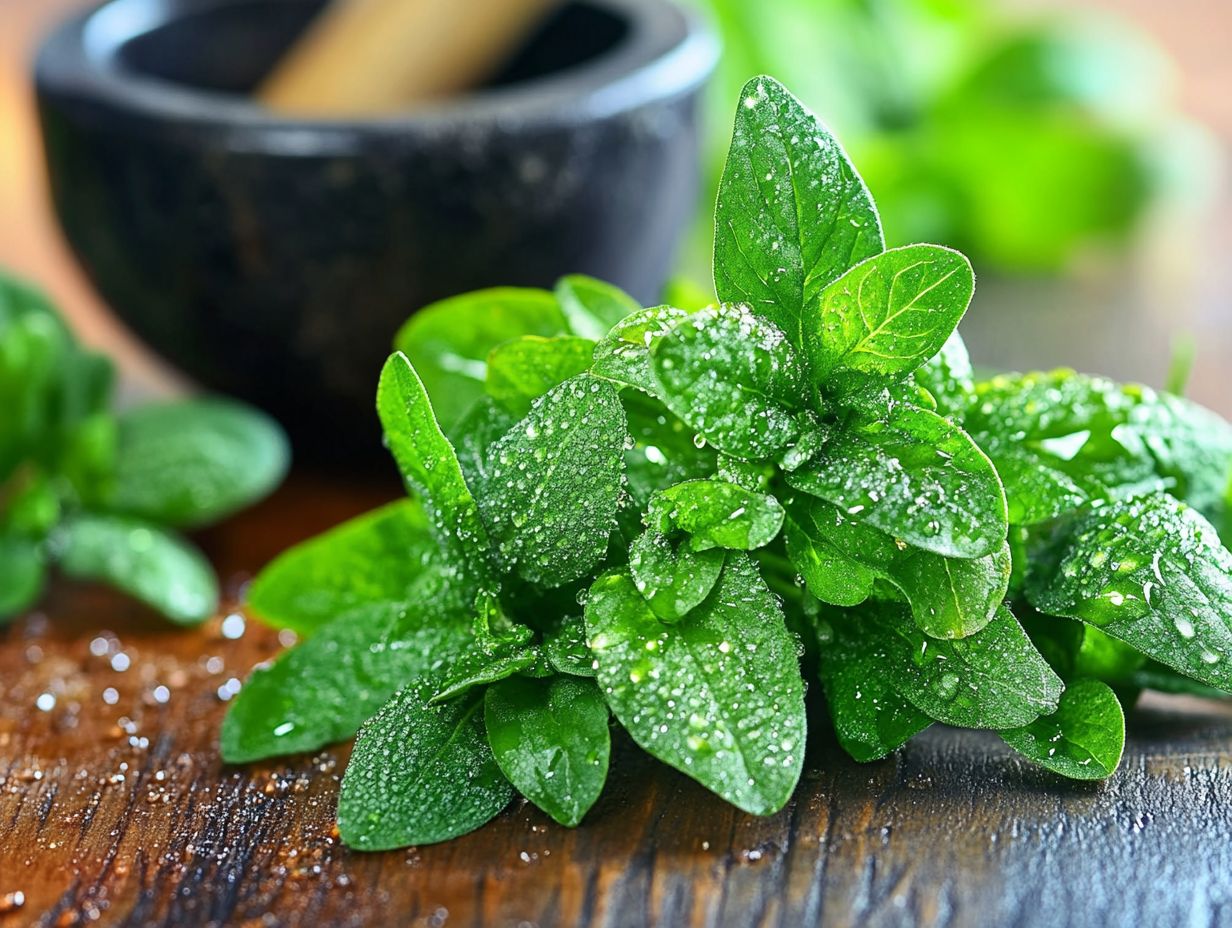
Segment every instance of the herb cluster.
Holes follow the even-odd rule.
[[[205,399],[142,406],[119,413],[111,412],[114,369],[107,357],[84,350],[44,296],[25,285],[0,275],[0,514],[0,625],[38,602],[53,566],[69,577],[102,581],[134,596],[177,623],[199,622],[215,613],[218,602],[217,580],[201,552],[173,530],[195,528],[218,520],[266,495],[283,479],[289,451],[280,428],[265,416],[235,402]]]
[[[746,812],[768,815],[786,804],[801,775],[807,737],[805,679],[819,678],[838,740],[859,761],[884,757],[933,722],[996,731],[1024,757],[1067,777],[1101,779],[1116,769],[1124,741],[1123,703],[1144,688],[1232,689],[1232,560],[1208,519],[1222,519],[1232,453],[1232,427],[1184,399],[1063,371],[976,380],[956,328],[974,292],[973,270],[962,254],[931,244],[885,250],[879,218],[866,186],[828,131],[774,80],[760,77],[744,88],[717,206],[714,305],[642,308],[614,288],[583,277],[564,278],[553,292],[501,288],[458,297],[421,311],[405,327],[379,381],[378,406],[388,444],[413,495],[286,552],[251,586],[250,608],[306,640],[252,675],[225,719],[221,749],[230,762],[303,751],[359,734],[338,800],[341,835],[351,847],[375,849],[445,840],[482,826],[519,792],[565,826],[577,824],[601,792],[609,765],[610,714],[637,744]]]

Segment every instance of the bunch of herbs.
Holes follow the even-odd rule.
[[[251,586],[250,609],[305,640],[249,679],[222,727],[223,756],[235,763],[316,748],[360,732],[342,785],[337,816],[344,841],[370,850],[445,840],[482,826],[519,792],[563,825],[578,825],[607,779],[613,721],[645,750],[746,812],[769,815],[787,803],[801,775],[808,732],[805,684],[819,681],[838,740],[857,761],[883,758],[933,722],[995,731],[1025,758],[1068,778],[1104,779],[1118,767],[1125,735],[1123,705],[1145,687],[1206,692],[1232,688],[1232,560],[1212,524],[1226,515],[1232,427],[1183,398],[1064,371],[976,379],[956,327],[974,293],[974,273],[963,254],[928,243],[887,250],[873,197],[833,136],[776,81],[758,77],[743,89],[716,209],[714,303],[643,308],[615,288],[585,277],[564,278],[553,291],[495,288],[427,307],[406,324],[379,380],[377,410],[411,497],[347,523],[280,556]]]

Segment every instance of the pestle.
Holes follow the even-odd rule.
[[[270,108],[299,115],[337,117],[386,113],[461,92],[486,79],[502,65],[560,0],[335,0],[323,10],[257,89],[257,97]]]

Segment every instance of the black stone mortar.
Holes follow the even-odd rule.
[[[345,458],[379,446],[373,406],[377,374],[396,330],[414,310],[445,296],[488,285],[549,285],[562,273],[587,273],[614,282],[648,305],[656,301],[698,194],[698,95],[716,60],[718,46],[707,28],[667,0],[577,0],[559,9],[496,79],[465,97],[385,117],[335,121],[294,119],[272,113],[246,95],[321,6],[313,0],[116,0],[67,21],[45,41],[36,61],[36,86],[53,202],[68,241],[104,300],[145,342],[204,385],[263,405],[288,427],[299,452]]]

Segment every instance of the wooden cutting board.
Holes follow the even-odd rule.
[[[888,761],[863,766],[846,759],[827,734],[818,735],[795,799],[783,812],[766,820],[744,815],[625,743],[618,744],[608,789],[580,829],[566,830],[520,801],[479,832],[446,844],[378,854],[352,853],[339,843],[333,824],[334,803],[347,747],[238,769],[221,764],[215,742],[229,694],[254,663],[277,653],[278,635],[251,622],[220,617],[193,631],[176,630],[120,598],[91,588],[59,585],[41,612],[0,633],[0,928],[15,926],[542,926],[1031,925],[1216,925],[1232,918],[1232,710],[1219,704],[1158,701],[1134,712],[1123,769],[1105,786],[1068,783],[1024,765],[995,736],[935,728]],[[359,490],[300,476],[264,505],[201,539],[233,589],[280,548],[385,499],[385,490]]]

